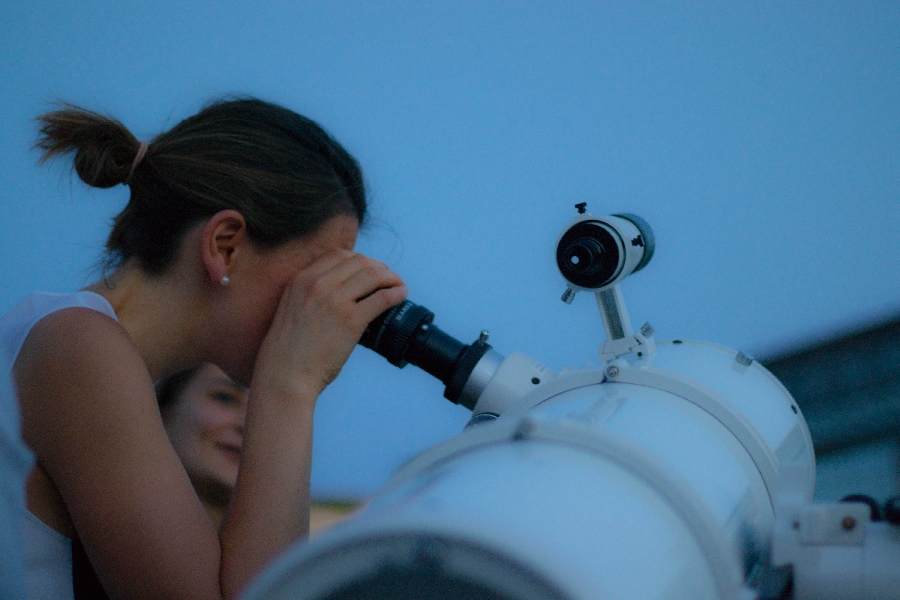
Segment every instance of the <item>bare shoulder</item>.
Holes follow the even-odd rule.
[[[113,318],[96,310],[82,307],[70,307],[49,314],[35,324],[24,343],[16,364],[27,366],[33,363],[58,359],[75,360],[82,358],[89,360],[94,356],[99,356],[109,352],[117,354],[124,352],[122,358],[127,360],[130,353],[140,361],[138,350],[122,326]]]
[[[102,418],[104,413],[123,410],[128,411],[128,406],[155,404],[151,378],[137,348],[121,325],[109,316],[89,308],[73,307],[55,312],[41,319],[28,335],[13,368],[23,416],[23,433],[26,440],[40,453],[42,440],[59,433],[55,427],[88,419],[92,416]]]

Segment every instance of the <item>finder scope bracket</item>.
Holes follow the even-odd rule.
[[[586,203],[575,204],[579,216],[561,233],[555,253],[557,265],[568,285],[561,299],[569,305],[578,291],[594,291],[608,340],[600,346],[599,354],[602,362],[609,362],[625,355],[636,354],[641,357],[648,357],[655,353],[652,328],[647,323],[637,334],[633,330],[621,290],[618,283],[630,274],[638,271],[648,264],[655,250],[655,237],[648,223],[638,216],[628,213],[599,217],[587,213]]]

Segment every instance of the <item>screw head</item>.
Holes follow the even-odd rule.
[[[521,420],[513,434],[512,441],[522,441],[528,438],[533,431],[535,426],[533,422],[527,417],[526,417]]]
[[[852,531],[856,526],[856,519],[851,516],[845,516],[841,523],[842,528],[846,531]]]
[[[606,370],[606,376],[610,378],[616,378],[620,373],[619,367],[615,365],[610,365]]]

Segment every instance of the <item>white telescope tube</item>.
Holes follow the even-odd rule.
[[[659,343],[653,359],[617,361],[603,369],[566,371],[516,401],[490,404],[506,407],[497,421],[472,427],[459,436],[420,455],[399,471],[358,517],[307,544],[298,544],[276,561],[248,590],[245,598],[348,599],[426,598],[581,599],[748,599],[756,596],[747,584],[770,542],[780,470],[788,464],[796,475],[793,490],[810,500],[815,479],[812,443],[802,416],[785,388],[760,365],[735,352],[706,343]]]

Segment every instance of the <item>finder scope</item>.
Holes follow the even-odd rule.
[[[648,223],[636,215],[622,214],[599,217],[582,212],[580,217],[564,231],[557,244],[556,255],[557,266],[571,289],[597,291],[610,287],[629,275],[642,269],[652,258],[655,248],[655,238]],[[585,205],[579,205],[580,211]]]

